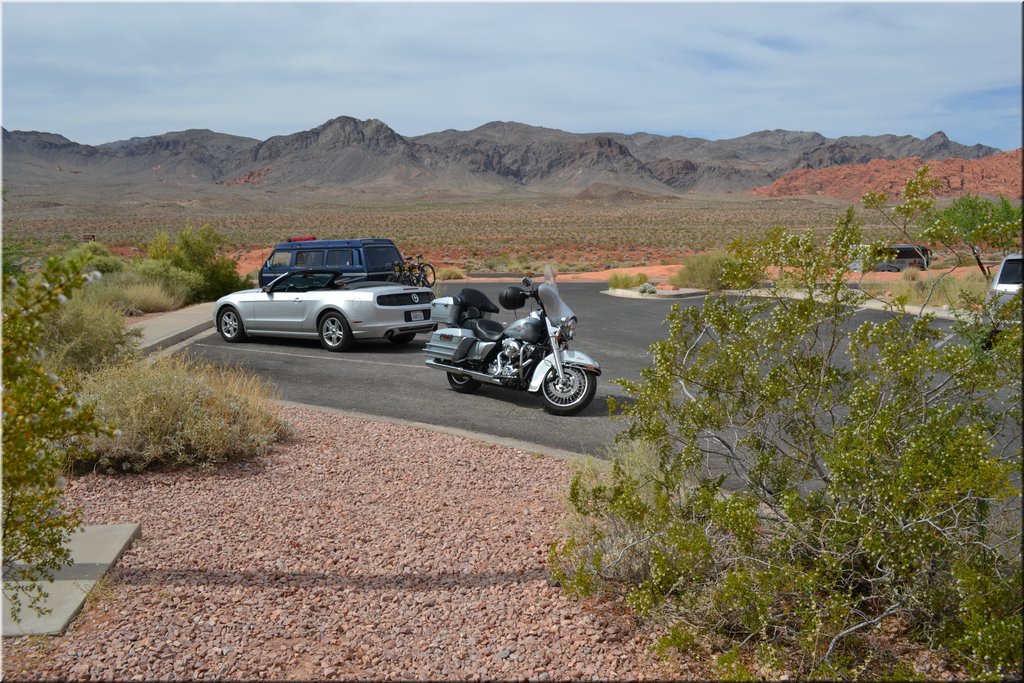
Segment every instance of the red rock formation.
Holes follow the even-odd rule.
[[[251,171],[239,177],[228,180],[217,181],[217,185],[235,186],[239,186],[247,184],[259,185],[271,171],[271,166],[268,165],[263,168]]]
[[[1022,149],[971,160],[951,158],[926,162],[917,157],[894,160],[874,160],[867,163],[836,166],[827,168],[798,170],[791,172],[770,185],[749,190],[750,194],[773,197],[809,195],[825,195],[847,200],[857,200],[868,191],[883,192],[892,197],[898,195],[914,172],[927,162],[930,170],[929,175],[942,181],[936,196],[955,197],[967,193],[978,195],[1001,195],[1013,199],[1022,199]]]

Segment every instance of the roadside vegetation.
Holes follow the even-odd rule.
[[[991,302],[960,314],[950,339],[925,315],[907,315],[906,302],[896,298],[883,320],[851,326],[852,317],[869,295],[847,286],[845,276],[859,258],[869,268],[884,257],[886,241],[869,242],[850,208],[827,236],[778,229],[762,239],[738,240],[724,265],[723,284],[740,296],[711,295],[701,307],[673,308],[666,321],[667,337],[651,346],[652,362],[639,380],[617,380],[627,397],[610,403],[626,422],[607,470],[578,470],[567,493],[573,520],[568,539],[551,547],[549,561],[553,576],[570,594],[617,599],[663,634],[657,651],[682,666],[699,660],[718,678],[903,679],[928,676],[901,652],[925,653],[957,678],[1020,679],[1023,653],[1020,494],[1022,407],[1021,326],[1017,323],[992,338],[989,320],[1002,317]],[[909,181],[900,204],[886,207],[913,239],[932,226],[930,192],[922,174]],[[1019,321],[1021,294],[1001,308],[1005,318]],[[776,288],[751,295],[770,271],[776,273]]]
[[[648,278],[646,274],[642,273],[628,274],[621,274],[617,273],[610,276],[608,280],[608,287],[611,289],[635,289],[648,282]]]
[[[710,252],[686,257],[683,261],[683,267],[673,276],[669,280],[670,285],[680,288],[690,288],[717,291],[722,289],[724,269],[729,260],[728,254],[724,252]]]
[[[102,472],[136,472],[155,467],[212,467],[225,461],[258,457],[287,433],[286,425],[277,418],[273,390],[244,371],[211,367],[179,358],[147,362],[140,357],[138,334],[124,325],[126,312],[173,307],[176,275],[167,283],[110,254],[100,243],[88,243],[46,260],[41,267],[30,268],[22,251],[4,249],[3,316],[3,546],[4,590],[16,619],[24,606],[40,612],[47,581],[70,560],[66,542],[82,522],[77,511],[65,508],[62,490],[66,476],[87,466]],[[234,272],[234,261],[216,256],[218,238],[211,228],[183,232],[174,245],[148,263],[169,264],[162,272],[196,273],[204,282],[191,296],[215,296],[220,286],[230,291],[243,283]]]

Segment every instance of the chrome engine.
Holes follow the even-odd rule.
[[[502,340],[502,348],[488,368],[488,372],[494,376],[505,377],[514,377],[519,375],[524,353],[527,349],[528,345],[518,340],[506,338]]]

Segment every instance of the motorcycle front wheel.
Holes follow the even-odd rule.
[[[448,372],[447,376],[449,384],[456,392],[469,394],[478,390],[482,384],[479,381],[465,375]]]
[[[541,404],[546,411],[552,414],[563,416],[573,415],[585,409],[591,402],[595,395],[597,386],[597,376],[576,366],[567,366],[563,368],[564,380],[559,380],[557,372],[554,368],[550,369],[541,385],[540,394]]]

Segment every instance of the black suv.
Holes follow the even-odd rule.
[[[402,260],[402,255],[391,239],[373,238],[319,240],[312,236],[291,238],[285,243],[278,244],[259,272],[259,286],[264,286],[279,276],[297,269],[326,267],[358,280],[375,280],[384,281],[393,273],[392,262]]]

